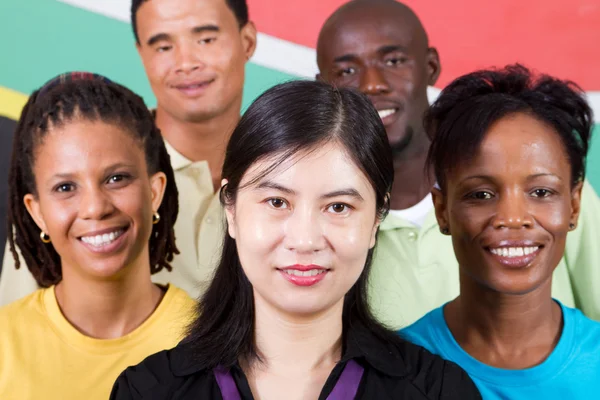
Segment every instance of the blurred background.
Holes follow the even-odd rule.
[[[575,81],[585,90],[596,115],[596,133],[600,135],[600,0],[499,0],[493,1],[467,0],[406,0],[406,4],[412,7],[420,17],[429,35],[431,45],[437,47],[442,61],[442,74],[436,86],[441,88],[459,75],[481,68],[519,62],[538,71]],[[136,51],[129,20],[130,0],[1,0],[0,5],[0,36],[3,40],[0,55],[0,116],[17,119],[28,94],[55,75],[70,70],[85,70],[100,73],[129,87],[143,96],[149,106],[154,106],[155,102]],[[260,32],[257,51],[247,68],[244,108],[263,91],[274,84],[290,79],[313,78],[316,72],[314,48],[319,29],[325,20],[345,0],[248,0],[250,15]],[[588,177],[596,190],[600,192],[600,139],[595,137],[588,163]]]

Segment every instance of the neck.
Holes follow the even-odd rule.
[[[455,338],[462,348],[475,358],[489,365],[512,369],[528,368],[543,362],[555,347],[562,332],[562,313],[560,307],[551,297],[551,278],[536,289],[526,294],[505,294],[490,290],[461,273],[461,287],[460,296],[446,306],[444,311],[447,323]]]
[[[391,209],[400,210],[411,207],[418,203],[430,193],[434,182],[434,178],[426,173],[426,160],[430,142],[423,130],[414,133],[413,137],[409,144],[403,149],[394,155],[394,182],[391,193]]]
[[[185,157],[193,162],[200,161],[207,161],[210,169],[214,187],[219,188],[221,179],[221,171],[224,160],[227,144],[232,133],[240,118],[241,98],[240,101],[223,113],[212,118],[199,122],[190,122],[177,120],[158,105],[156,112],[156,123],[166,141],[176,150]]]
[[[75,273],[75,269],[63,264],[63,280],[54,288],[58,304],[64,316],[74,327],[87,336],[102,339],[111,339],[121,337],[131,332],[141,325],[154,311],[162,299],[163,291],[151,282],[149,264],[147,260],[144,265],[126,272],[118,279],[95,279]]]
[[[264,362],[252,367],[263,370],[274,371],[281,375],[287,375],[296,373],[306,375],[307,372],[323,369],[328,373],[341,358],[342,346],[342,321],[343,299],[332,308],[318,315],[303,317],[291,316],[280,312],[267,304],[255,294],[256,311],[255,320],[255,338],[260,356]]]

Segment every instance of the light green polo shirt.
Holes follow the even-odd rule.
[[[389,215],[381,225],[370,278],[369,301],[375,316],[381,321],[396,330],[411,324],[432,310],[455,298],[459,293],[459,271],[452,245],[451,237],[441,234],[433,210],[427,216],[421,228],[393,215]],[[577,228],[568,234],[565,254],[554,273],[552,287],[553,296],[559,300],[566,306],[579,308],[591,319],[600,320],[600,199],[587,181],[582,192],[581,212]]]

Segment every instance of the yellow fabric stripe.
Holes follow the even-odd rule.
[[[0,115],[16,120],[18,120],[20,116],[22,109],[27,102],[28,96],[13,90],[0,86]]]

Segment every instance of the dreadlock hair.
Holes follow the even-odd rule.
[[[41,287],[48,287],[62,281],[61,258],[51,244],[44,244],[40,239],[41,230],[36,224],[25,207],[23,199],[26,194],[38,195],[33,170],[37,148],[49,131],[76,120],[99,121],[123,127],[138,140],[144,151],[149,175],[161,171],[166,175],[167,181],[163,200],[159,208],[160,220],[154,225],[149,242],[150,266],[152,275],[166,267],[170,272],[173,255],[178,254],[173,227],[178,213],[178,193],[175,183],[174,174],[164,142],[151,114],[141,97],[124,87],[96,74],[72,72],[58,76],[33,93],[22,111],[15,133],[9,174],[8,227],[7,231],[10,250],[15,260],[16,269],[21,266],[16,249],[17,245],[28,268]]]

